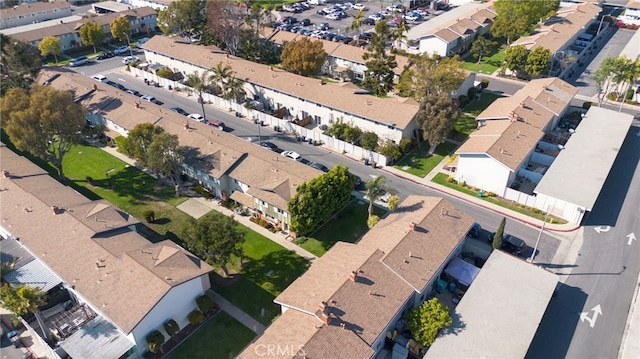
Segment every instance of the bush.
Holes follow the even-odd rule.
[[[401,158],[402,154],[402,152],[399,145],[390,140],[388,140],[384,142],[384,143],[379,149],[379,153],[385,156],[391,157],[395,160],[397,160]]]
[[[411,151],[414,147],[416,143],[417,142],[413,139],[406,138],[402,138],[399,144],[400,150],[404,153],[402,154],[406,154]]]
[[[194,187],[194,191],[202,196],[206,198],[211,198],[213,197],[211,193],[201,185],[197,185]]]
[[[164,322],[164,327],[165,331],[169,334],[170,337],[172,337],[180,330],[179,326],[175,320],[171,319],[169,319],[165,324]]]
[[[193,310],[188,316],[188,320],[190,324],[195,325],[199,324],[204,320],[204,316],[202,312],[198,310]]]
[[[170,69],[165,67],[160,69],[156,71],[157,76],[164,78],[170,79],[173,75],[173,71]]]
[[[461,108],[465,107],[468,103],[470,98],[465,95],[462,95],[458,97],[458,99],[459,107]]]
[[[592,102],[584,102],[582,106],[583,109],[587,110],[592,106],[596,104]]]
[[[380,219],[379,216],[375,215],[372,215],[369,219],[368,217],[367,224],[368,228],[372,228],[378,223]]]
[[[165,338],[163,334],[159,331],[158,330],[154,330],[146,337],[146,341],[148,345],[149,349],[152,353],[157,353],[162,351],[162,344],[164,344],[165,340]]]
[[[127,139],[123,136],[118,136],[115,138],[115,142],[117,147],[117,151],[124,154],[130,155],[131,151],[130,151]]]
[[[610,92],[607,96],[608,99],[614,101],[616,101],[618,97],[618,93],[616,92]]]
[[[456,180],[452,177],[451,176],[447,177],[446,181],[449,183],[454,183],[455,181]]]
[[[213,313],[218,307],[216,303],[207,295],[206,294],[197,298],[196,301],[197,305],[201,312],[207,315],[213,314]]]
[[[625,100],[629,100],[633,99],[634,93],[635,95],[635,90],[633,89],[628,89],[625,94]]]
[[[476,87],[470,87],[467,94],[468,98],[472,100],[476,98],[475,97],[478,91]]]
[[[480,85],[482,89],[486,89],[487,88],[489,84],[489,80],[487,79],[482,79],[480,83]]]
[[[145,218],[148,223],[152,223],[155,219],[155,212],[152,210],[145,210],[143,213],[144,218]]]
[[[269,225],[269,223],[266,219],[262,218],[259,218],[257,223],[261,226],[265,228]]]

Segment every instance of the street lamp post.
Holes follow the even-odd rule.
[[[549,212],[549,207],[547,207],[547,211],[542,225],[534,247],[533,252],[530,258],[529,257],[529,262],[533,263],[537,249],[543,233],[548,216]]]
[[[129,47],[130,52],[130,56],[133,57],[133,53],[131,47],[131,42],[129,36],[126,32],[122,32],[122,33],[127,39],[128,49]]]

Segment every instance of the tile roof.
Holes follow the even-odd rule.
[[[49,2],[36,2],[24,3],[11,7],[3,8],[0,12],[0,18],[5,19],[12,18],[17,16],[24,15],[46,11],[57,9],[61,9],[70,8],[69,2],[63,1],[51,1]]]
[[[157,14],[155,10],[150,7],[143,7],[129,10],[122,12],[107,14],[62,24],[57,24],[53,26],[31,30],[20,33],[11,34],[11,37],[19,40],[29,42],[41,40],[43,38],[49,36],[59,36],[67,34],[79,32],[80,27],[87,22],[94,22],[100,25],[108,25],[112,21],[121,16],[127,16],[135,18],[139,18]]]
[[[362,93],[362,90],[354,90],[337,83],[325,83],[321,85],[319,80],[301,76],[265,65],[259,64],[225,54],[213,52],[208,47],[188,44],[171,37],[156,35],[143,45],[144,50],[162,55],[197,66],[204,69],[208,69],[221,62],[226,63],[233,69],[239,79],[251,84],[266,88],[273,89],[290,96],[300,98],[382,124],[393,123],[399,128],[405,128],[411,123],[419,107],[403,103],[403,99],[395,98],[382,98]]]
[[[545,22],[545,24],[537,28],[532,35],[528,36],[522,37],[512,43],[511,46],[515,46],[524,45],[527,49],[532,50],[540,46],[550,50],[552,54],[562,49],[567,46],[569,41],[598,15],[603,9],[594,3],[584,3],[573,6],[561,8],[555,16]]]
[[[201,276],[214,269],[182,249],[174,256],[192,259],[191,266],[186,265],[184,260],[176,260],[177,275],[172,271],[173,280],[165,279],[166,267],[158,266],[152,268],[143,260],[124,253],[134,246],[124,241],[137,235],[130,233],[122,237],[122,233],[107,238],[104,232],[100,235],[79,216],[84,215],[92,202],[85,198],[84,202],[77,201],[79,194],[71,188],[64,186],[52,178],[42,173],[41,169],[34,164],[1,145],[0,158],[4,168],[11,173],[10,178],[0,177],[0,186],[5,189],[0,194],[3,215],[2,226],[10,230],[33,254],[78,291],[125,333],[131,332],[135,327],[171,288],[183,281]],[[165,245],[176,245],[163,243],[151,244],[145,240],[146,244],[133,252]],[[52,213],[52,202],[61,209],[57,214]],[[56,192],[55,196],[39,196]],[[140,239],[134,239],[139,244],[144,244]],[[100,239],[94,240],[96,233]]]
[[[108,85],[65,69],[41,70],[41,83],[56,73],[61,75],[49,84],[57,89],[74,91],[81,105],[128,130],[142,123],[152,123],[163,127],[167,133],[177,134],[181,146],[189,147],[186,163],[216,178],[220,178],[227,174],[250,186],[255,197],[282,208],[286,208],[286,203],[295,192],[295,186],[312,179],[323,173],[319,170],[281,156],[265,148],[252,144],[240,138],[198,122],[188,120],[183,116],[153,104],[141,101],[136,97]],[[269,191],[282,184],[285,180],[289,181],[290,187],[288,191],[283,191],[280,187],[275,196]],[[185,122],[190,125],[187,131],[184,126]],[[260,187],[267,189],[259,192]],[[140,104],[137,109],[136,103]]]

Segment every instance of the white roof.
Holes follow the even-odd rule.
[[[78,21],[82,19],[82,16],[76,15],[72,15],[66,17],[34,23],[26,25],[8,28],[0,30],[0,33],[4,34],[8,36],[10,35],[17,34],[34,30],[41,29],[57,25],[61,23],[68,23]]]
[[[621,56],[623,55],[632,60],[635,60],[640,54],[640,28],[635,31],[635,33],[631,39],[621,52]]]
[[[622,145],[633,119],[632,115],[605,109],[595,106],[590,109],[553,163],[534,190],[538,194],[542,194],[581,206],[588,210],[592,209],[597,198]]]
[[[452,326],[442,332],[423,358],[524,358],[558,282],[557,276],[543,269],[496,249],[491,255],[474,281],[456,308],[452,316],[453,322]],[[508,340],[504,339],[507,332]]]
[[[477,8],[483,5],[481,2],[470,2],[454,8],[416,26],[410,29],[407,35],[408,39],[416,39],[426,34],[429,34],[434,32],[443,26],[457,19],[465,17],[470,14],[475,12]]]

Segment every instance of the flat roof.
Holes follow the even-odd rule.
[[[424,358],[524,358],[558,282],[558,277],[550,272],[501,251],[494,251],[452,314],[453,324],[439,335],[427,352]],[[504,339],[505,333],[508,333],[508,340]]]
[[[424,35],[434,33],[443,27],[447,27],[449,24],[457,19],[465,18],[478,10],[483,4],[479,2],[470,2],[454,8],[434,18],[424,22],[410,29],[407,35],[409,39],[416,39]]]
[[[632,115],[627,114],[597,107],[591,107],[577,128],[553,163],[534,190],[538,194],[542,194],[569,202],[583,207],[588,210],[592,208],[597,198],[622,145],[633,119]]]
[[[640,29],[638,29],[627,44],[622,50],[620,55],[623,55],[632,60],[634,60],[640,56]]]
[[[132,9],[131,8],[131,6],[127,4],[114,1],[101,1],[103,2],[96,3],[91,5],[93,10],[97,12],[103,11],[112,12],[120,12],[128,10]]]
[[[134,344],[112,324],[101,316],[98,316],[83,326],[68,338],[61,343],[61,346],[70,357],[75,358],[86,358],[95,357],[96,353],[100,353],[102,357],[116,358],[120,357],[132,348]]]

